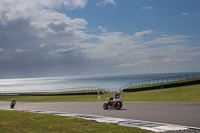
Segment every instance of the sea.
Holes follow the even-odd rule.
[[[171,77],[183,75],[197,74],[199,72],[183,72],[181,73],[167,73],[147,74],[138,74],[120,75],[116,75],[96,76],[72,76],[52,77],[28,78],[3,79],[0,79],[0,93],[9,93],[40,92],[59,92],[76,90],[81,89],[95,89],[99,88],[100,89],[104,89],[110,91],[117,91],[123,86],[132,82],[135,82],[149,80],[162,78]]]

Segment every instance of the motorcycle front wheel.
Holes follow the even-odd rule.
[[[122,103],[121,102],[117,102],[115,106],[117,110],[120,110],[122,107]]]
[[[10,108],[14,108],[15,104],[13,103],[11,103],[10,106]]]
[[[107,103],[104,103],[103,106],[104,110],[107,110],[108,108],[108,107]]]

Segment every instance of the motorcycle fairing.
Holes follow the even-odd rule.
[[[118,101],[115,101],[113,104],[113,108],[115,108],[115,106]]]

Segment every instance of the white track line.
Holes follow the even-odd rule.
[[[156,132],[176,131],[180,130],[195,129],[200,130],[200,128],[192,127],[187,126],[177,125],[162,123],[146,121],[136,120],[130,119],[118,118],[102,116],[95,115],[83,114],[77,114],[62,112],[48,111],[38,110],[17,110],[19,111],[24,111],[28,112],[41,113],[57,115],[62,116],[67,116],[81,118],[89,120],[94,120],[98,122],[114,123],[117,124],[124,126],[132,127],[136,127],[142,129],[150,130]],[[16,110],[18,109],[8,109],[11,110]]]

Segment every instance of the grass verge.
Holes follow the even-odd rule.
[[[122,92],[121,95],[122,96],[124,101],[183,101],[200,102],[200,84],[196,85],[192,85],[188,86],[175,87],[166,89],[144,91],[136,92]],[[108,97],[112,97],[115,92],[108,92],[100,96],[100,98],[99,100],[97,95],[82,95],[62,96],[0,96],[0,101],[11,101],[11,99],[15,98],[17,102],[104,102]]]
[[[106,133],[117,132],[130,133],[128,132],[135,133],[153,133],[153,132],[137,128],[121,126],[115,124],[105,123],[100,123],[93,121],[86,120],[78,118],[63,116],[59,116],[47,114],[32,113],[28,112],[12,111],[4,111],[0,110],[1,121],[0,122],[0,133],[6,133],[4,132],[15,133],[19,133],[29,132],[33,133],[37,132],[48,133],[58,133],[56,132],[63,133],[61,132],[75,133],[79,132],[84,133],[99,133],[103,132]]]
[[[200,80],[200,78],[192,78],[194,79],[190,79],[178,81],[162,83],[149,84],[145,85],[141,85],[125,88],[127,89],[123,89],[125,90],[134,89],[132,90],[136,89],[138,90],[142,89],[145,90],[146,87],[146,89],[151,88],[162,88],[166,86],[166,88],[172,88],[169,86],[176,87],[190,85],[198,84]]]
[[[196,85],[192,85],[188,86],[176,87],[165,89],[144,91],[136,92],[125,92],[123,93],[123,97],[124,101],[177,101],[194,102],[200,102],[200,84]]]

